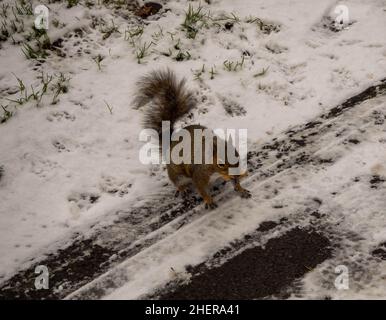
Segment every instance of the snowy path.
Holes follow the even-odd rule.
[[[384,297],[384,260],[386,245],[384,210],[385,205],[385,81],[375,84],[386,75],[386,5],[384,0],[309,1],[263,0],[215,0],[201,3],[206,23],[193,40],[182,25],[189,5],[198,8],[198,1],[167,1],[160,12],[146,19],[137,17],[135,1],[81,1],[73,7],[67,6],[67,1],[39,1],[49,6],[51,23],[46,35],[32,31],[34,14],[15,9],[16,1],[5,0],[0,14],[9,35],[2,29],[0,36],[0,105],[0,175],[0,298],[132,298],[168,296],[168,290],[192,276],[192,287],[200,282],[195,267],[204,262],[203,273],[207,275],[212,264],[222,264],[224,273],[246,247],[253,247],[265,257],[268,253],[263,246],[282,242],[297,227],[311,230],[332,243],[333,255],[315,263],[315,270],[302,270],[296,284],[278,281],[277,286],[255,296],[276,295],[287,286],[292,297]],[[211,128],[248,128],[250,176],[244,182],[253,192],[253,198],[246,201],[237,197],[228,185],[219,184],[214,191],[220,209],[207,212],[197,197],[188,202],[176,198],[163,168],[144,165],[138,161],[138,151],[143,145],[138,139],[143,111],[132,107],[136,79],[150,71],[168,65],[180,76],[184,76],[199,102],[198,106],[182,123],[201,123]],[[351,273],[350,291],[337,291],[333,286],[335,264],[347,264]],[[51,290],[34,290],[34,266],[38,264],[48,265]],[[344,4],[349,10],[350,23],[342,29],[333,29],[336,4]],[[46,36],[50,41],[45,58],[28,58],[21,49],[41,44]],[[39,101],[29,94],[42,90],[51,75],[53,79]],[[297,237],[300,248],[307,235]],[[38,1],[26,0],[27,9]],[[148,45],[148,49],[141,59],[138,54]],[[353,97],[337,107],[329,109],[349,97]],[[269,270],[258,270],[270,277]],[[18,86],[18,79],[26,86]]]
[[[276,157],[268,156],[271,161],[276,158],[281,159],[268,167],[263,164],[259,171],[267,172],[270,177],[263,179],[260,172],[251,176],[246,184],[253,194],[253,199],[240,207],[240,201],[236,198],[229,200],[220,198],[221,208],[197,218],[187,225],[118,266],[73,294],[69,298],[121,298],[136,298],[179,277],[186,277],[185,266],[203,262],[234,241],[254,231],[266,219],[286,217],[288,221],[255,241],[254,245],[263,245],[268,239],[282,236],[284,232],[295,227],[304,228],[311,224],[331,240],[333,248],[333,258],[307,276],[300,297],[304,294],[308,297],[382,297],[385,293],[385,276],[385,263],[371,256],[371,251],[377,247],[377,235],[381,239],[386,226],[383,212],[386,202],[384,195],[385,185],[374,188],[371,184],[373,176],[366,173],[370,166],[385,157],[386,127],[386,99],[381,97],[363,103],[354,110],[349,110],[341,114],[339,108],[306,126],[312,129],[294,130],[288,133],[289,138],[279,141],[282,148],[275,146]],[[333,285],[336,277],[335,267],[342,264],[347,266],[352,278],[351,291],[343,292],[336,290]],[[384,94],[386,87],[385,80],[378,91]],[[342,108],[353,106],[346,102]],[[368,207],[369,202],[373,204],[370,211]],[[314,213],[319,213],[316,219]]]
[[[342,166],[353,166],[350,174],[342,180],[343,185],[362,172],[361,165],[354,171],[354,166],[365,148],[373,151],[367,158],[379,159],[385,151],[381,146],[385,141],[385,100],[382,95],[386,92],[386,80],[378,85],[368,89],[313,121],[290,130],[269,144],[264,145],[249,154],[250,177],[244,183],[252,192],[253,198],[240,206],[240,198],[232,196],[232,190],[224,190],[216,197],[221,206],[216,210],[208,212],[196,201],[185,203],[172,197],[173,190],[167,191],[165,196],[138,204],[136,208],[117,210],[114,220],[109,223],[104,222],[93,226],[88,237],[80,236],[68,247],[40,263],[51,266],[51,271],[55,276],[52,282],[54,289],[48,293],[31,291],[32,296],[37,293],[43,297],[60,298],[77,289],[69,298],[101,298],[110,293],[117,297],[135,298],[165,284],[173,278],[170,268],[181,274],[186,265],[195,265],[206,260],[233,241],[253,232],[266,220],[278,220],[283,217],[289,219],[274,232],[268,233],[259,239],[260,246],[270,238],[279,236],[295,226],[303,227],[309,224],[315,210],[324,211],[323,206],[335,206],[329,190],[339,187],[336,181],[342,178],[335,172]],[[15,277],[1,291],[4,296],[22,294],[22,290],[35,276],[32,268]],[[350,218],[349,212],[335,212],[326,219],[320,219],[319,225],[330,225],[346,214]],[[374,195],[381,209],[384,202],[379,202],[379,191],[369,188],[370,195],[359,189],[362,197]],[[330,231],[335,238],[339,233],[343,238],[348,229]],[[348,196],[357,197],[355,192],[346,187]],[[367,250],[376,244],[368,243]],[[14,287],[15,281],[21,281],[18,286]],[[385,227],[377,221],[378,228]],[[341,239],[334,239],[336,245]],[[331,184],[323,183],[327,179]],[[93,277],[98,277],[88,284]]]

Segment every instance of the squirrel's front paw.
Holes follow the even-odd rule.
[[[239,191],[241,197],[244,198],[251,198],[251,196],[252,196],[250,191],[246,189],[242,189],[244,190]]]
[[[214,209],[218,207],[216,203],[212,202],[213,203],[206,203],[205,205],[205,209]]]

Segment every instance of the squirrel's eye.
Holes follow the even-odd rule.
[[[218,163],[220,164],[216,165],[221,169],[224,169],[225,168],[225,164]]]

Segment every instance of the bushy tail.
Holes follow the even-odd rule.
[[[143,77],[138,82],[138,91],[134,102],[137,108],[149,103],[150,107],[146,110],[143,123],[145,128],[154,129],[161,135],[162,121],[171,121],[171,132],[173,129],[174,123],[180,118],[189,112],[195,105],[195,100],[192,93],[185,86],[185,79],[178,81],[173,71],[167,69],[163,70],[154,71]]]

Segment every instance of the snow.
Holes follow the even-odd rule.
[[[0,103],[16,113],[7,122],[0,124],[0,164],[5,168],[0,184],[0,277],[6,278],[40,258],[43,253],[55,250],[75,231],[86,233],[92,223],[106,219],[116,209],[132,206],[142,199],[160,192],[167,180],[164,172],[144,165],[139,162],[138,153],[142,145],[138,138],[141,127],[142,111],[132,107],[136,79],[149,71],[167,66],[188,79],[188,85],[198,96],[200,103],[191,121],[213,128],[247,128],[250,145],[268,141],[292,126],[304,123],[386,76],[386,3],[380,0],[317,1],[251,0],[238,1],[214,0],[210,5],[202,3],[203,9],[216,17],[234,12],[241,20],[229,32],[214,26],[200,30],[195,39],[188,39],[180,26],[189,3],[196,7],[198,2],[182,0],[166,2],[170,11],[163,13],[160,19],[149,18],[141,37],[135,40],[135,49],[125,37],[125,30],[134,30],[139,22],[128,10],[113,10],[99,4],[89,8],[81,4],[68,10],[64,2],[50,4],[42,0],[50,9],[51,19],[57,18],[66,27],[49,26],[48,35],[52,42],[66,36],[67,57],[63,58],[53,54],[40,66],[25,58],[19,45],[13,45],[10,39],[0,46]],[[182,273],[185,265],[199,263],[231,241],[253,230],[263,221],[284,213],[272,213],[271,203],[263,203],[258,195],[241,206],[238,198],[231,201],[230,206],[207,213],[160,242],[119,265],[110,275],[124,274],[123,279],[116,279],[121,287],[111,292],[106,298],[137,298],[171,279],[170,267]],[[374,167],[386,176],[384,165],[385,153],[369,138],[368,144],[357,147],[325,172],[311,172],[297,182],[304,192],[300,195],[289,187],[281,196],[302,203],[314,193],[327,193],[332,189],[340,190],[354,174],[370,175]],[[371,193],[351,186],[329,204],[324,202],[321,209],[328,211],[329,206],[337,206],[330,212],[332,221],[345,214],[344,223],[365,237],[360,245],[369,248],[385,240],[384,198],[380,191]],[[328,294],[337,298],[385,297],[385,288],[374,284],[384,280],[385,263],[370,260],[369,265],[373,279],[366,285],[343,292],[321,287],[321,270],[331,267],[331,261],[308,274],[304,280],[304,295],[310,297]],[[40,72],[57,76],[61,72],[69,79],[68,92],[60,95],[57,103],[52,105],[53,92],[49,92],[38,107],[34,100],[19,106],[6,99],[16,99],[17,80],[14,75],[23,80],[27,87],[41,88]],[[337,34],[321,24],[338,3],[348,6],[351,25]],[[103,40],[101,26],[91,27],[89,23],[96,17],[103,18],[109,26],[112,19],[120,31]],[[251,15],[279,26],[280,31],[265,34],[258,29],[256,23],[244,22]],[[161,54],[171,49],[174,57],[179,52],[174,48],[177,42],[183,52],[189,51],[190,60],[178,61]],[[241,61],[243,52],[247,52],[242,69],[234,72],[225,70],[223,61]],[[229,116],[224,109],[224,100],[232,106],[239,105],[246,111],[246,116]],[[149,52],[139,64],[136,57],[137,47],[154,41]],[[335,260],[347,260],[353,250],[349,245],[347,251]],[[73,31],[84,27],[84,36],[76,38]],[[204,66],[206,70],[199,80],[193,75]],[[94,60],[99,54],[103,57],[100,71]],[[256,195],[261,188],[259,183],[250,188]],[[209,72],[212,66],[216,72],[212,80]],[[254,76],[267,68],[265,75]],[[25,17],[29,26],[33,17]],[[83,53],[77,56],[78,47]]]
[[[383,189],[376,192],[363,183],[356,184],[352,182],[353,172],[362,179],[369,176],[376,169],[377,174],[385,173],[383,165],[386,154],[385,149],[375,148],[378,136],[373,136],[371,140],[366,143],[361,147],[356,148],[349,156],[342,159],[326,173],[316,177],[310,182],[319,194],[324,191],[328,192],[344,190],[337,198],[321,207],[320,211],[326,213],[335,212],[330,221],[341,224],[338,229],[355,230],[361,238],[355,240],[343,231],[339,236],[343,238],[344,248],[332,261],[327,261],[311,272],[303,279],[304,285],[303,295],[310,298],[318,298],[329,295],[336,299],[385,299],[386,262],[376,260],[370,255],[369,251],[385,240],[386,221],[384,217],[384,210],[385,202]],[[349,290],[337,290],[332,285],[336,276],[332,271],[337,265],[347,265],[349,273]],[[325,180],[327,188],[322,187]]]
[[[333,257],[317,267],[304,278],[301,293],[293,294],[292,299],[304,298],[361,299],[372,298],[379,299],[385,297],[385,286],[379,285],[385,281],[385,261],[380,261],[371,256],[370,252],[379,243],[385,240],[386,221],[383,210],[385,205],[384,187],[374,191],[367,183],[372,174],[384,174],[386,168],[381,165],[386,154],[386,150],[379,148],[378,141],[385,138],[385,131],[368,130],[361,138],[365,141],[357,147],[347,146],[342,154],[341,150],[342,142],[369,127],[367,120],[373,111],[384,108],[385,98],[373,104],[369,103],[362,105],[362,112],[351,115],[352,122],[359,118],[366,124],[353,128],[336,141],[325,144],[324,148],[316,151],[313,156],[325,159],[332,155],[338,158],[335,164],[322,170],[311,170],[307,167],[297,167],[288,169],[258,183],[253,175],[245,183],[253,195],[251,200],[246,201],[240,209],[240,201],[237,197],[229,200],[226,206],[196,218],[193,222],[177,230],[173,234],[122,263],[67,297],[73,299],[86,296],[94,291],[105,290],[104,299],[137,299],[176,278],[182,280],[189,277],[185,270],[186,266],[204,262],[235,239],[241,239],[244,235],[252,233],[261,222],[268,220],[277,221],[285,216],[297,226],[306,227],[310,225],[309,210],[313,208],[327,217],[323,224],[323,230],[335,244],[343,246]],[[335,267],[345,265],[349,271],[350,286],[348,290],[337,290],[334,285],[336,276]],[[255,245],[264,245],[269,239],[278,237],[288,231],[293,225],[286,225],[272,233],[261,236]],[[322,142],[326,143],[331,140],[331,135],[327,135]],[[314,199],[321,199],[322,204],[318,207]],[[278,196],[272,196],[272,189],[278,190]],[[360,182],[354,182],[356,177],[360,178]],[[281,209],[272,209],[279,204]],[[371,211],[368,204],[372,204]]]

